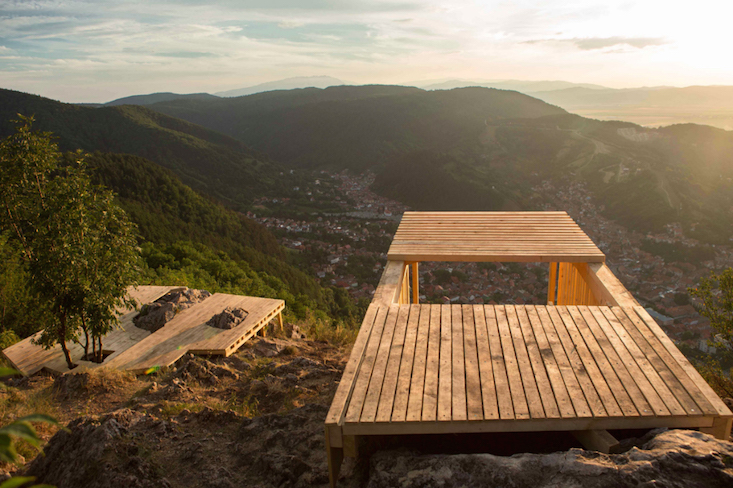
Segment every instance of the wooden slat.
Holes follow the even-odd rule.
[[[441,305],[430,305],[430,316],[429,335],[427,357],[427,364],[425,378],[425,385],[423,398],[422,417],[422,421],[435,421],[437,418],[437,412],[440,366],[441,340]]]
[[[546,311],[553,324],[556,333],[570,362],[572,372],[574,373],[583,392],[594,417],[607,417],[609,413],[604,404],[585,363],[589,359],[590,355],[584,345],[576,346],[565,324],[565,321],[557,311],[563,307],[546,306]],[[620,416],[621,412],[611,394],[610,402],[611,406],[611,412],[616,416]],[[590,358],[590,368],[594,368],[595,364]],[[595,376],[601,376],[598,372]],[[605,395],[607,400],[609,395]]]
[[[451,411],[453,402],[452,397],[452,364],[453,360],[452,353],[452,346],[451,309],[450,305],[441,305],[440,328],[440,358],[437,420],[442,421],[446,421],[451,420]]]
[[[526,344],[520,326],[515,306],[509,305],[505,305],[505,309],[519,369],[530,414],[533,419],[546,417],[538,387],[536,378],[530,362]]]
[[[495,307],[487,304],[484,308],[488,334],[494,378],[496,383],[496,392],[499,409],[500,419],[515,419],[514,407],[510,384],[505,360],[507,355],[513,354],[513,349],[505,354],[503,348],[502,336],[500,331]],[[524,418],[528,418],[528,413],[525,401],[524,408],[520,408]]]
[[[627,330],[646,354],[653,365],[679,402],[689,415],[712,414],[717,414],[718,412],[692,379],[684,371],[679,362],[659,340],[633,308],[623,308],[619,310],[614,307],[614,312],[625,313],[629,319]]]
[[[575,417],[590,417],[591,413],[561,345],[558,340],[551,322],[545,312],[546,319],[544,323],[540,317],[535,306],[527,306],[527,312],[534,335],[551,384],[560,415],[564,418]],[[571,394],[577,396],[571,400]],[[573,402],[577,402],[577,407],[573,406]],[[556,353],[560,358],[556,358]]]
[[[404,345],[404,351],[402,354],[402,360],[399,369],[399,373],[394,400],[394,404],[391,419],[393,421],[404,421],[406,418],[415,353],[416,342],[421,308],[419,304],[414,304],[410,306],[410,313],[405,334]],[[378,414],[378,422],[381,416]],[[422,395],[422,388],[419,393]]]
[[[709,403],[714,411],[719,415],[728,417],[733,416],[731,411],[709,385],[701,376],[694,367],[672,342],[659,326],[649,315],[643,307],[638,306],[633,309],[639,317],[677,363],[682,371],[687,374],[692,383],[688,383],[681,373],[678,374],[699,406],[705,411],[709,411],[707,406],[703,398]],[[703,395],[699,396],[692,386],[693,383]]]
[[[403,353],[408,319],[411,310],[411,306],[404,306],[400,308],[391,346],[389,350],[389,356],[384,376],[383,384],[379,399],[377,411],[376,421],[381,422],[389,421],[391,419],[396,393],[396,389],[399,376]]]
[[[372,333],[370,334],[361,364],[359,368],[352,394],[347,410],[345,418],[345,422],[357,422],[361,415],[371,376],[387,317],[391,307],[385,306],[381,306],[378,311],[374,324]]]
[[[406,417],[406,421],[419,421],[422,416],[423,397],[425,390],[426,368],[430,330],[430,321],[431,305],[421,305],[420,311],[417,334],[415,341],[415,352],[409,394],[408,407]]]
[[[403,313],[404,308],[393,304],[390,308],[379,345],[370,380],[359,421],[367,423],[375,421],[377,410],[386,372],[389,357],[391,350],[392,341],[399,315]]]
[[[476,326],[474,318],[473,309],[471,305],[462,305],[463,321],[463,331],[465,366],[465,385],[468,420],[483,420],[483,413],[481,383],[479,374],[478,359],[476,336]]]
[[[533,373],[541,399],[544,413],[547,418],[559,418],[560,414],[553,390],[549,380],[547,371],[531,326],[527,312],[527,307],[523,306],[514,306],[523,338],[529,358]]]
[[[452,399],[452,420],[467,420],[466,370],[464,346],[464,326],[461,306],[451,306],[452,330],[452,391],[451,395]]]
[[[473,313],[475,325],[475,336],[477,348],[480,382],[483,410],[483,415],[485,419],[495,419],[499,418],[499,414],[496,389],[496,381],[494,377],[493,364],[489,343],[489,339],[484,308],[482,305],[473,305]]]
[[[351,355],[342,375],[339,385],[333,399],[326,418],[326,424],[336,425],[341,423],[345,413],[346,407],[352,393],[357,371],[362,362],[367,343],[372,331],[379,307],[377,305],[371,304],[368,308],[360,329],[351,351]]]
[[[622,415],[633,416],[638,414],[626,392],[605,358],[600,348],[590,333],[582,317],[574,312],[578,311],[573,307],[558,307],[558,311],[576,347],[594,385],[610,416]]]
[[[648,362],[639,351],[637,346],[633,344],[628,335],[618,323],[618,319],[614,316],[608,307],[593,307],[588,310],[592,314],[614,348],[651,407],[654,414],[659,416],[670,415],[671,412],[646,374],[651,373],[652,379],[669,398],[670,402],[673,397],[666,388],[661,388],[663,383],[659,377],[653,373],[653,369],[649,368]],[[685,414],[684,410],[680,407],[676,414]]]
[[[596,317],[590,311],[587,306],[568,307],[574,317],[579,313],[606,358],[595,357],[602,371],[605,371],[605,363],[615,374],[615,378],[620,381],[619,385],[611,387],[620,405],[625,401],[626,396],[620,393],[623,389],[627,393],[635,408],[629,408],[623,412],[627,415],[635,415],[650,416],[655,414],[628,369],[633,363],[624,363],[606,335],[601,328]],[[609,380],[610,386],[613,380]],[[586,343],[590,342],[586,338]]]
[[[527,404],[533,399],[528,399],[522,382],[522,377],[518,359],[514,347],[514,341],[507,316],[506,307],[497,304],[494,308],[498,325],[505,365],[510,388],[515,417],[518,419],[530,418],[530,405]],[[536,408],[536,403],[531,406]]]

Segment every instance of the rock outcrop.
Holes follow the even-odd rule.
[[[205,290],[198,290],[185,288],[170,291],[165,295],[154,302],[143,305],[140,312],[133,320],[135,326],[148,331],[152,333],[160,329],[179,312],[188,308],[202,301],[211,296],[211,293]]]
[[[703,433],[685,430],[658,431],[644,443],[622,454],[610,455],[578,449],[548,454],[519,454],[509,457],[485,454],[443,455],[422,455],[408,452],[392,451],[377,452],[371,459],[368,488],[456,487],[581,488],[634,487],[724,488],[733,486],[733,443],[720,441]]]

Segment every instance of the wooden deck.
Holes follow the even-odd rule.
[[[732,414],[643,308],[578,306],[453,305],[372,305],[367,313],[342,381],[351,388],[339,390],[328,416],[327,425],[339,426],[343,435],[414,434],[439,433],[619,429],[663,427],[711,427],[715,418]]]
[[[457,261],[479,262],[486,261],[511,262],[605,262],[605,256],[566,212],[405,212],[388,253],[388,259],[407,262],[428,261]]]
[[[83,368],[112,367],[137,372],[144,372],[171,365],[187,352],[196,354],[229,356],[276,317],[280,320],[284,304],[282,300],[223,294],[215,294],[205,300],[179,313],[162,328],[152,334],[135,326],[132,320],[139,312],[129,309],[120,311],[120,327],[109,333],[104,339],[103,346],[106,351],[113,351],[101,365],[96,363],[81,360],[83,353],[83,345],[67,342],[73,360]],[[60,375],[69,371],[60,345],[46,350],[32,343],[33,336],[22,341],[2,351],[4,357],[18,370],[28,376],[44,369]],[[227,307],[242,307],[249,313],[243,322],[233,329],[223,330],[207,326],[206,322],[214,315],[223,311]],[[129,294],[140,304],[151,303],[171,290],[181,287],[165,286],[142,286],[130,289]]]
[[[697,428],[726,440],[730,435],[733,414],[606,265],[604,255],[565,212],[406,212],[394,238],[383,274],[361,327],[325,423],[331,485],[335,486],[343,456],[356,456],[361,436],[460,433],[569,431],[587,448],[608,451],[615,440],[606,430],[669,427]],[[440,305],[419,303],[419,261],[529,261],[549,263],[547,305]]]

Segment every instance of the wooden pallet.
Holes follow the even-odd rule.
[[[171,365],[187,352],[205,355],[230,355],[276,317],[282,326],[282,313],[285,301],[273,299],[224,294],[215,294],[205,300],[179,313],[162,328],[152,334],[135,326],[132,319],[139,313],[134,310],[120,310],[120,326],[105,337],[103,344],[105,351],[113,351],[101,365],[80,359],[83,355],[83,348],[80,344],[68,343],[72,359],[83,368],[92,369],[100,366],[116,368],[141,373]],[[44,369],[57,374],[62,374],[69,371],[60,345],[46,350],[32,343],[32,338],[28,338],[2,351],[4,355],[14,367],[27,376]],[[207,326],[206,322],[214,315],[229,307],[241,307],[249,313],[244,321],[233,329],[224,330]],[[143,286],[130,290],[130,296],[140,304],[152,302],[174,289],[181,287]]]

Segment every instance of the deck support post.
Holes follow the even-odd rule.
[[[586,449],[601,452],[607,454],[611,453],[613,450],[619,446],[619,441],[612,436],[607,430],[586,430],[582,431],[573,431],[572,434]]]
[[[419,304],[419,282],[418,265],[418,261],[411,264],[412,270],[411,268],[412,278],[412,304]]]
[[[699,431],[708,434],[712,435],[716,438],[722,440],[729,440],[731,433],[731,428],[733,424],[733,418],[727,417],[716,417],[713,421],[713,425],[710,427],[700,428]]]
[[[338,480],[340,470],[344,456],[344,449],[339,447],[332,447],[330,435],[328,427],[326,427],[326,434],[325,436],[328,465],[329,483],[331,488],[335,488]]]
[[[280,331],[283,331],[284,329],[282,313],[282,311],[280,311],[277,316],[278,320],[279,327]]]

